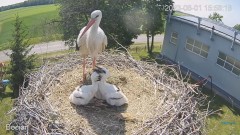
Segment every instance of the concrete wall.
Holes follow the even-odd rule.
[[[173,19],[167,24],[167,25],[161,54],[176,62],[203,77],[212,76],[213,83],[228,93],[240,101],[240,76],[238,76],[216,64],[219,52],[220,51],[237,59],[240,60],[240,45],[235,45],[232,51],[231,48],[232,41],[216,34],[213,35],[213,40],[210,39],[210,31],[204,29],[200,29],[200,34],[197,34],[197,29],[196,25],[188,24],[188,23]],[[201,42],[209,46],[208,58],[205,58],[191,52],[185,48],[187,36],[193,39]],[[171,34],[173,32],[177,32],[178,36],[177,45],[175,45],[170,42]]]

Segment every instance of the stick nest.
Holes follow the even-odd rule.
[[[19,131],[16,133],[23,134],[98,134],[158,134],[169,135],[204,134],[203,128],[204,128],[206,116],[209,114],[209,110],[203,111],[198,109],[204,104],[206,97],[200,91],[196,90],[196,86],[192,85],[187,82],[189,76],[182,76],[179,72],[178,68],[165,65],[160,65],[156,63],[148,63],[135,60],[129,55],[119,51],[113,52],[104,52],[98,59],[98,64],[108,68],[111,74],[108,82],[118,86],[128,98],[130,104],[119,107],[113,107],[108,105],[103,101],[94,98],[91,103],[85,106],[75,106],[69,102],[69,96],[76,86],[78,86],[82,76],[81,59],[77,53],[72,53],[65,56],[57,57],[60,61],[56,63],[46,63],[37,71],[26,76],[27,80],[29,84],[27,88],[22,87],[15,106],[11,111],[16,116],[11,124],[14,125],[28,126],[27,130]],[[91,60],[89,57],[87,69],[91,70]]]

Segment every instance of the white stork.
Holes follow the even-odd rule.
[[[98,86],[98,90],[95,94],[95,96],[96,98],[106,100],[107,103],[113,106],[120,106],[128,103],[128,99],[127,98],[120,89],[116,86],[112,84],[107,83],[106,80],[110,75],[109,71],[106,68],[102,67],[97,67],[99,71],[97,72],[100,76],[100,81]]]
[[[86,79],[86,58],[89,54],[92,57],[93,61],[93,69],[96,65],[96,61],[98,54],[99,53],[103,51],[107,45],[107,38],[104,32],[99,26],[102,17],[102,13],[100,10],[96,10],[91,13],[91,18],[87,25],[83,28],[81,30],[79,34],[77,39],[77,43],[80,49],[80,54],[82,58],[83,56],[83,83]]]
[[[70,102],[76,105],[84,105],[88,104],[95,95],[98,90],[98,84],[100,80],[99,74],[98,74],[95,72],[93,72],[91,76],[92,84],[93,85],[84,85],[76,87],[75,89],[69,97]]]

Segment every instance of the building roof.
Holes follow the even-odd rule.
[[[189,14],[184,13],[184,15],[180,16],[171,16],[171,19],[173,19],[188,23],[194,25],[198,26],[198,19],[200,18],[201,20],[200,26],[202,29],[206,29],[211,31],[211,30],[214,25],[215,30],[213,31],[221,36],[222,36],[231,40],[233,40],[235,31],[237,33],[235,42],[236,41],[239,45],[240,43],[240,32],[237,30],[224,24],[220,22],[217,22],[207,18],[203,18],[196,16]]]

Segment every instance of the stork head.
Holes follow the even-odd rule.
[[[99,25],[100,22],[102,17],[102,12],[100,10],[96,10],[91,13],[91,18],[84,30],[80,37],[81,38],[92,25],[97,24]]]
[[[101,80],[101,76],[96,72],[93,72],[91,75],[91,79],[92,83],[94,83]]]
[[[106,80],[110,75],[109,71],[104,67],[100,66],[96,66],[93,70],[93,73],[95,73],[99,74],[100,78],[99,77],[99,81],[104,80],[102,81],[106,81]]]
[[[100,10],[96,10],[92,12],[91,15],[91,19],[100,20],[102,17],[102,12]]]

